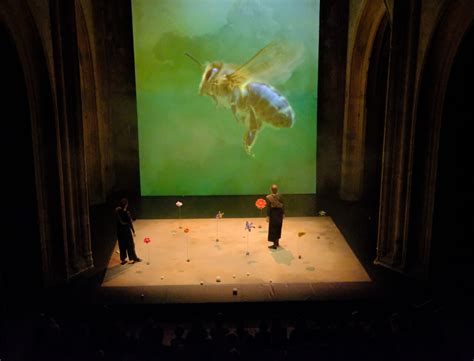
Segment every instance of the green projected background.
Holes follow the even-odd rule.
[[[284,194],[307,194],[316,192],[316,143],[319,29],[319,0],[132,0],[133,26],[138,118],[141,194],[145,196],[158,195],[245,195],[266,193],[272,183],[277,183]],[[184,55],[186,51],[203,63],[218,61],[239,65],[243,64],[268,44],[283,39],[285,44],[298,44],[304,51],[297,66],[286,70],[291,76],[283,82],[269,81],[265,83],[274,87],[289,101],[296,115],[296,122],[292,128],[275,128],[264,123],[249,154],[245,150],[244,143],[245,123],[236,121],[230,109],[221,104],[217,107],[211,97],[197,94],[204,69]]]

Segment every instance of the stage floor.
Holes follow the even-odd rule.
[[[330,217],[285,217],[279,250],[268,249],[271,243],[267,242],[267,225],[265,218],[261,218],[183,219],[136,220],[134,224],[136,232],[135,243],[138,256],[144,260],[140,263],[121,265],[117,245],[112,255],[102,284],[103,288],[127,289],[134,298],[139,297],[144,302],[185,303],[216,302],[308,300],[318,298],[319,291],[329,287],[372,282],[370,278]],[[249,233],[245,228],[246,221],[252,222],[255,227]],[[145,237],[151,238],[151,243],[144,244]]]

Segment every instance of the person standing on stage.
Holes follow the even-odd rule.
[[[278,192],[278,188],[275,184],[271,186],[271,194],[267,195],[266,198],[268,202],[267,211],[267,222],[269,222],[268,237],[268,241],[274,244],[268,247],[272,249],[277,249],[279,246],[279,240],[281,237],[281,232],[284,215],[284,204],[282,196]]]
[[[115,208],[116,217],[117,237],[119,246],[121,263],[122,265],[128,262],[126,260],[128,254],[129,261],[133,263],[142,261],[137,256],[135,252],[135,248],[133,236],[135,235],[132,218],[130,213],[128,210],[128,200],[124,198],[120,200],[119,207]]]

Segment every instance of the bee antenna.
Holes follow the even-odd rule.
[[[200,61],[197,60],[197,59],[187,52],[186,52],[183,54],[189,57],[189,58],[195,62],[202,68],[203,66]]]

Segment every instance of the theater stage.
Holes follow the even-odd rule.
[[[337,288],[340,284],[349,289],[352,285],[368,284],[371,280],[330,217],[285,217],[279,250],[271,250],[267,241],[267,225],[265,218],[261,218],[181,219],[136,220],[134,224],[136,232],[135,243],[138,256],[144,260],[140,263],[121,265],[117,244],[110,259],[102,285],[105,291],[127,293],[132,301],[167,303],[180,303],[307,300],[320,298],[328,288]],[[255,227],[249,233],[245,228],[246,221],[252,222]],[[143,241],[147,237],[152,241],[147,244]],[[220,282],[215,281],[220,277]]]

